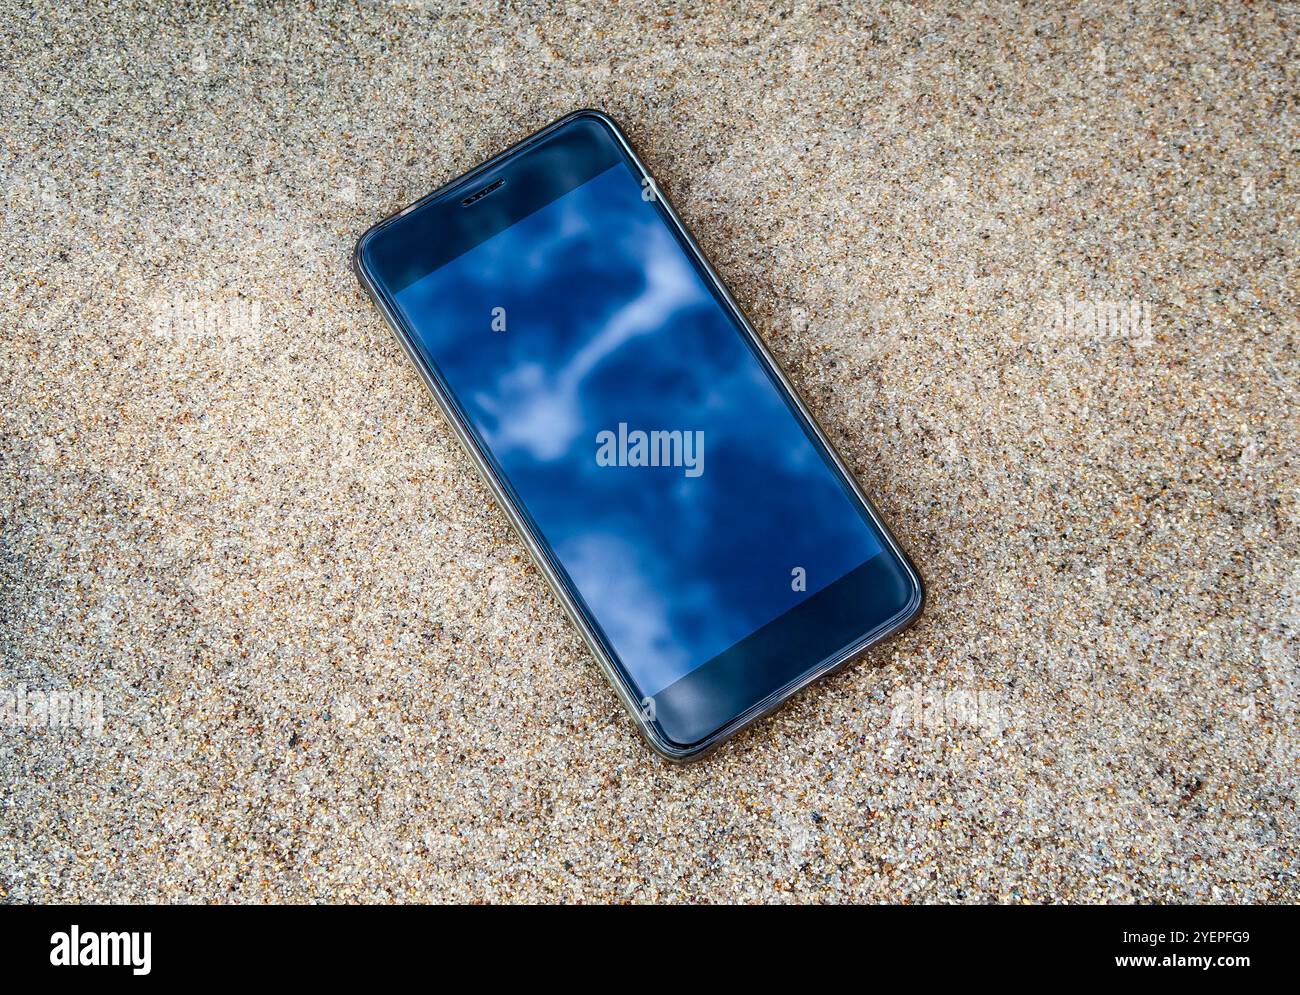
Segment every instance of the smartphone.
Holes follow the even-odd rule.
[[[798,692],[917,619],[925,597],[921,577],[830,444],[616,124],[599,110],[568,115],[365,232],[355,247],[354,268],[648,743],[664,758],[697,759]]]

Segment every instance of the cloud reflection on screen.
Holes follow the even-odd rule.
[[[397,304],[593,614],[643,696],[656,693],[881,551],[878,541],[791,413],[732,322],[626,166],[619,164],[397,293]],[[706,472],[689,478],[681,466],[598,465],[597,435],[624,422],[630,430],[703,431]],[[807,591],[792,591],[793,568],[806,570]],[[495,308],[505,308],[506,331],[491,330]]]

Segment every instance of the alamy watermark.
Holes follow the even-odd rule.
[[[704,431],[663,430],[645,431],[638,429],[629,431],[627,423],[619,422],[617,431],[603,430],[596,434],[596,464],[603,467],[683,467],[687,478],[699,477],[704,471]]]
[[[895,735],[906,733],[915,736],[957,734],[967,730],[990,739],[1000,737],[1012,724],[1010,712],[1001,693],[995,691],[958,688],[934,688],[911,686],[899,690],[890,697],[890,731]]]
[[[248,342],[260,336],[263,330],[262,302],[238,297],[228,298],[194,299],[178,294],[171,297],[160,298],[152,302],[150,328],[156,337],[177,343],[218,342]]]
[[[150,975],[152,932],[111,932],[83,931],[74,923],[67,932],[57,931],[51,935],[49,961],[52,966],[84,967],[89,966],[114,967],[129,967],[135,976]]]
[[[68,209],[70,203],[67,188],[51,175],[45,174],[30,180],[20,180],[12,185],[14,200],[25,206],[51,212]],[[11,186],[6,182],[6,188]]]
[[[1153,343],[1152,322],[1152,308],[1149,302],[1137,300],[1058,299],[1039,303],[1031,327],[1039,337],[1050,340],[1105,341],[1113,340],[1126,341],[1138,348]]]
[[[104,730],[104,700],[102,692],[78,690],[52,690],[30,689],[22,683],[13,689],[0,689],[0,728],[58,732],[70,729],[76,729],[97,737],[102,735]]]

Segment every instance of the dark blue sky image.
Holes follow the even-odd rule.
[[[877,554],[882,546],[787,407],[735,326],[626,165],[619,164],[397,293],[397,303],[475,431],[536,523],[642,694],[651,696]],[[600,466],[596,458],[598,432],[617,431],[621,421],[631,430],[703,431],[704,473],[692,478],[678,467]],[[790,589],[795,566],[807,571],[807,591]],[[505,308],[506,331],[492,331],[493,308]]]

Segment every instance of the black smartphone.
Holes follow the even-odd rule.
[[[922,580],[766,349],[616,124],[602,112],[585,110],[568,115],[366,232],[357,243],[353,266],[645,737],[658,753],[675,761],[695,758],[919,616],[924,597]]]

